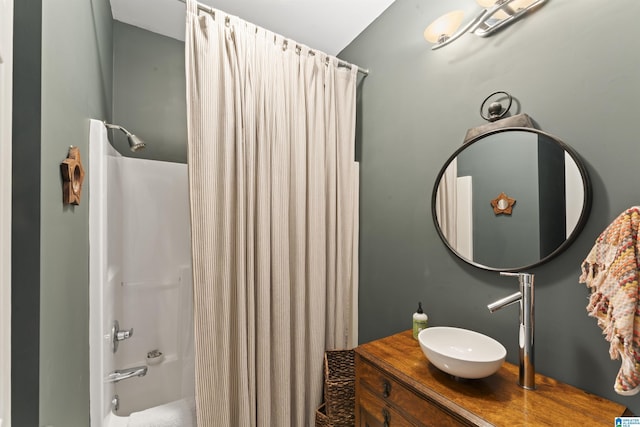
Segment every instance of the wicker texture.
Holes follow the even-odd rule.
[[[325,385],[324,389],[325,401],[325,406],[327,421],[331,424],[323,424],[334,427],[350,427],[354,425],[355,421],[355,415],[354,411],[355,401],[355,381],[354,350],[333,350],[325,352],[325,364],[324,368],[325,378]]]
[[[326,414],[326,407],[324,403],[316,410],[315,419],[315,427],[334,427],[329,418]]]

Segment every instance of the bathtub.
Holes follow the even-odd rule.
[[[92,120],[90,127],[90,196],[89,200],[90,276],[90,375],[91,427],[130,425],[139,413],[184,401],[195,394],[195,379],[193,345],[192,283],[187,165],[123,157],[110,145],[103,122]],[[112,371],[147,366],[146,375],[113,382],[107,380]],[[121,331],[134,330],[129,338],[114,342],[116,320]],[[114,412],[112,402],[116,395],[119,399],[119,409]]]
[[[133,412],[127,416],[123,416],[110,412],[105,419],[103,425],[106,427],[197,427],[195,408],[195,402],[193,398],[186,398],[175,401],[166,404],[154,407],[138,412]]]

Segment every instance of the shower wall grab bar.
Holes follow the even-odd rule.
[[[110,373],[104,381],[108,383],[114,382],[113,383],[117,382],[134,377],[142,377],[147,374],[148,366],[139,366],[120,370],[116,370]]]
[[[150,281],[126,282],[121,282],[121,286],[131,289],[150,289],[154,290],[161,289],[166,289],[179,288],[182,282],[178,279],[179,280],[166,282]]]

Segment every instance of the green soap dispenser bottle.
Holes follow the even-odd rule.
[[[417,311],[413,315],[413,338],[417,340],[419,332],[423,329],[427,329],[428,316],[424,312],[422,308],[421,302],[419,302]]]

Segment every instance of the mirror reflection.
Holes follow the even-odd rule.
[[[583,226],[588,212],[590,192],[586,170],[573,150],[557,138],[536,129],[522,128],[502,128],[477,137],[455,152],[439,173],[432,198],[432,209],[437,230],[446,245],[461,259],[480,268],[499,271],[523,270],[549,260],[567,247]],[[501,192],[516,200],[509,215],[496,214],[491,203]]]

